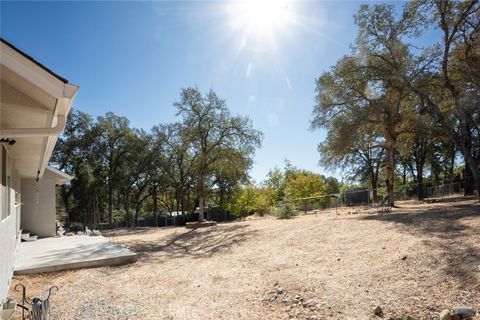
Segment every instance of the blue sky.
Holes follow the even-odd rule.
[[[257,183],[263,180],[268,170],[276,166],[282,167],[285,158],[298,167],[329,175],[335,174],[318,166],[317,144],[326,136],[324,132],[310,132],[309,125],[314,99],[315,79],[348,52],[356,34],[352,16],[358,10],[359,2],[292,2],[281,8],[282,12],[268,17],[268,23],[251,21],[250,10],[247,14],[228,1],[206,2],[7,2],[1,1],[1,36],[80,88],[73,107],[96,116],[112,111],[129,119],[133,127],[149,129],[155,124],[175,121],[175,110],[173,104],[178,98],[180,89],[189,86],[196,86],[204,92],[212,88],[225,100],[234,114],[246,114],[252,119],[254,126],[264,132],[263,147],[257,151],[251,175]]]

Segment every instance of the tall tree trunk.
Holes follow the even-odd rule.
[[[180,208],[182,215],[186,212],[185,198],[185,194],[182,190],[181,199],[180,197],[181,202],[180,204],[181,206],[181,210]]]
[[[463,174],[464,190],[464,196],[473,195],[474,191],[474,181],[473,176],[470,169],[468,164],[466,164]]]
[[[226,194],[225,188],[222,183],[220,183],[219,194],[219,205],[222,210],[225,211],[225,192]]]
[[[177,188],[175,199],[175,204],[176,214],[177,212],[177,215],[180,210],[181,203],[180,205],[181,199],[181,190],[180,192]]]
[[[478,187],[477,188],[478,195],[480,201],[480,173],[478,165],[472,155],[473,154],[471,148],[464,143],[463,143],[460,148],[464,157],[465,163],[466,165],[466,169],[469,170],[473,179],[474,186]],[[473,194],[473,191],[469,194]]]
[[[392,139],[390,142],[387,142],[387,147],[386,149],[387,153],[386,176],[387,198],[387,203],[388,205],[393,207],[394,205],[394,180],[395,172],[394,174],[395,162],[395,154],[396,152],[395,147],[395,143]]]
[[[441,110],[438,105],[434,103],[428,95],[422,92],[413,86],[408,82],[410,88],[420,97],[426,101],[431,110],[438,118],[445,132],[451,141],[454,142],[456,149],[460,151],[464,157],[465,161],[465,164],[469,166],[475,182],[478,188],[480,188],[480,171],[473,156],[472,150],[466,144],[465,127],[462,127],[463,135],[455,132],[452,127],[450,123],[445,115]],[[458,97],[455,92],[455,90],[452,90],[452,94],[455,100],[455,104],[459,107]],[[446,63],[444,61],[443,67],[444,73],[447,73],[448,71]],[[478,190],[479,201],[480,199],[480,190]],[[444,56],[448,58],[448,55]]]
[[[424,198],[423,174],[424,165],[426,160],[427,144],[427,140],[422,138],[416,141],[414,145],[415,149],[414,151],[415,157],[415,163],[417,179],[417,197],[421,202]]]
[[[157,190],[157,185],[154,185],[152,191],[153,208],[154,213],[158,213],[158,207]]]
[[[199,222],[203,222],[204,220],[204,198],[203,191],[201,191],[199,198]]]
[[[377,190],[377,176],[373,176],[375,177],[372,177],[371,182],[372,190],[373,202],[376,203],[378,199]]]
[[[199,184],[199,222],[203,222],[204,220],[204,212],[205,192],[205,173],[206,159],[205,161],[206,148],[202,148],[201,167],[200,171]]]
[[[137,203],[135,207],[135,221],[137,224],[137,228],[138,226],[138,222],[139,214],[141,206],[141,203],[137,201]]]
[[[192,202],[192,194],[189,192],[187,192],[186,197],[186,202],[187,204],[191,204]],[[194,199],[193,204],[193,210],[190,212],[193,214],[196,208],[197,201],[198,200]],[[187,208],[187,206],[184,207]]]
[[[96,189],[94,192],[95,202],[94,217],[94,221],[93,225],[94,229],[99,229],[100,220],[99,215],[99,201],[97,196]],[[96,218],[98,219],[95,219]]]
[[[110,225],[113,224],[113,187],[111,182],[109,180],[108,191],[108,220]]]
[[[124,194],[123,205],[124,209],[127,214],[129,213],[130,209],[131,202],[130,201],[130,195],[127,193]]]
[[[70,221],[70,217],[72,213],[72,208],[71,210],[69,198],[71,193],[72,192],[68,190],[66,185],[62,185],[61,188],[61,194],[63,202],[65,209],[67,221],[65,221],[66,226],[68,225]],[[71,190],[71,186],[70,189]]]
[[[454,180],[455,176],[454,172],[455,160],[455,146],[453,146],[453,150],[451,158],[450,158],[449,175],[450,192],[453,193],[454,191]]]
[[[424,195],[423,178],[423,167],[417,169],[417,192],[418,200],[421,201],[424,199]]]

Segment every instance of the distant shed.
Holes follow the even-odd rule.
[[[348,206],[367,205],[369,202],[369,190],[364,188],[354,188],[347,190],[345,193],[345,200],[346,206]]]

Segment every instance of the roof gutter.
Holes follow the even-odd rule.
[[[10,138],[31,137],[42,137],[59,136],[63,131],[66,125],[66,119],[65,115],[57,115],[57,123],[55,127],[45,128],[16,128],[4,129],[0,130],[0,138]]]

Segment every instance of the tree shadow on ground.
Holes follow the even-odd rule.
[[[103,236],[108,237],[118,237],[134,235],[150,233],[154,232],[157,228],[147,227],[136,227],[134,228],[128,228],[110,229],[102,230],[101,232]]]
[[[411,210],[413,208],[399,208],[397,212],[381,215],[371,215],[357,218],[365,221],[371,220],[393,223],[395,228],[400,228],[402,232],[406,232],[420,236],[430,236],[422,242],[433,249],[441,249],[441,254],[436,253],[432,258],[436,263],[440,263],[444,265],[443,270],[446,275],[454,277],[459,280],[461,284],[467,284],[475,286],[480,286],[480,282],[477,269],[480,264],[480,248],[475,241],[480,235],[480,203],[465,203],[461,204],[457,199],[453,199],[452,205],[421,209]],[[436,251],[432,249],[432,255]]]
[[[142,258],[164,258],[166,259],[188,257],[195,258],[201,258],[210,257],[216,254],[228,251],[232,247],[238,245],[248,239],[255,235],[258,231],[247,230],[248,224],[243,224],[239,225],[220,226],[184,231],[187,230],[182,228],[180,232],[176,232],[162,239],[157,243],[150,241],[133,241],[128,243],[129,248],[135,251]]]
[[[446,203],[459,202],[463,202],[469,200],[476,200],[479,198],[475,195],[470,195],[468,196],[457,196],[441,198],[429,198],[425,199],[425,203]]]

